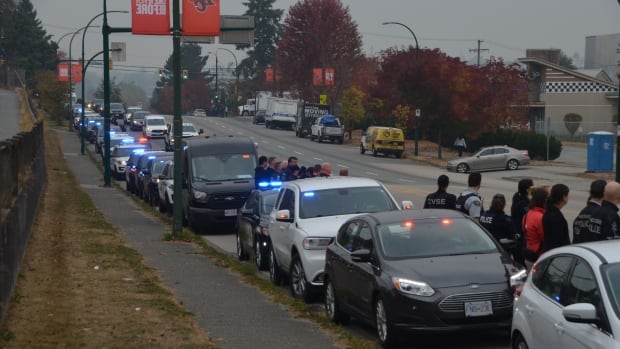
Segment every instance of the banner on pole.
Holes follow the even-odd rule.
[[[332,68],[327,68],[325,69],[324,82],[326,86],[334,86],[335,80],[334,78],[335,74],[334,69]]]
[[[313,86],[322,86],[323,84],[322,74],[323,72],[322,68],[313,68]]]
[[[57,67],[57,73],[58,81],[63,82],[69,82],[69,63],[59,63]],[[81,82],[82,78],[81,65],[79,64],[71,64],[71,80],[74,82]]]
[[[170,35],[170,9],[169,0],[132,0],[132,34],[153,35]]]
[[[220,36],[220,0],[182,0],[182,36]]]

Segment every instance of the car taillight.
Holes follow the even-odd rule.
[[[523,155],[527,157],[529,157],[529,153],[527,150],[523,152]]]

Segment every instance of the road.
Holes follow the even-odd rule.
[[[253,125],[249,118],[211,118],[184,116],[184,122],[192,122],[198,128],[204,129],[206,135],[220,137],[231,135],[251,137],[258,144],[259,153],[284,160],[291,156],[298,157],[300,165],[308,166],[327,161],[331,163],[335,174],[341,166],[348,168],[350,175],[377,178],[384,183],[399,201],[411,199],[416,207],[421,207],[425,196],[436,189],[436,177],[447,172],[443,169],[399,159],[375,157],[360,154],[357,146],[312,142],[308,139],[297,138],[292,131],[267,129],[262,125]],[[525,177],[533,178],[536,184],[552,184],[560,182],[567,184],[571,188],[570,201],[563,211],[570,223],[586,201],[589,182],[573,175],[584,170],[580,166],[562,166],[528,166],[513,172],[497,171],[484,173],[481,194],[488,206],[491,197],[496,193],[503,193],[509,201],[516,188],[518,180]],[[509,341],[506,331],[488,331],[484,333],[472,333],[449,336],[425,335],[415,337],[417,348],[509,348]],[[229,233],[221,232],[202,236],[210,243],[231,254],[235,254],[236,246],[234,236]],[[353,321],[346,328],[357,336],[371,339],[375,338],[373,329]],[[466,187],[467,175],[450,173],[451,183],[449,191],[457,194]],[[154,149],[163,145],[162,140],[153,140]]]
[[[16,93],[12,91],[0,89],[0,104],[2,107],[2,111],[0,115],[0,141],[3,141],[12,137],[20,132],[19,121],[19,99]]]

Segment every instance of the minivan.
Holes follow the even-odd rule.
[[[241,208],[255,187],[254,176],[258,156],[256,144],[248,137],[219,137],[213,136],[203,138],[195,137],[183,139],[182,191],[183,223],[190,226],[195,232],[205,232],[214,227],[232,230],[236,221],[238,208]]]
[[[161,137],[165,137],[165,133],[167,132],[167,125],[164,116],[160,115],[147,115],[144,120],[143,135],[148,138]]]
[[[404,134],[402,130],[398,128],[375,126],[370,126],[361,138],[360,149],[360,153],[363,154],[367,151],[371,151],[373,156],[377,156],[378,154],[389,155],[393,155],[397,158],[401,158],[404,151]]]

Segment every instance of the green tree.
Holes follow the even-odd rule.
[[[254,16],[255,25],[254,32],[254,45],[251,49],[248,45],[237,45],[237,49],[244,49],[249,48],[247,52],[247,57],[240,62],[239,66],[239,70],[242,76],[246,79],[253,79],[263,82],[265,77],[264,72],[266,68],[275,64],[274,60],[276,49],[276,43],[279,37],[280,27],[280,21],[283,14],[283,9],[273,9],[274,0],[250,0],[242,4],[247,7],[245,15]]]
[[[122,94],[124,102],[129,106],[137,106],[141,105],[145,108],[148,104],[148,98],[145,93],[143,89],[135,84],[132,80],[131,82],[122,82],[118,84]]]
[[[40,70],[36,76],[37,85],[36,87],[40,93],[41,107],[50,114],[52,119],[56,121],[59,126],[62,122],[66,117],[66,112],[64,107],[67,97],[68,83],[58,81],[57,77],[54,71],[46,70]]]
[[[364,93],[359,89],[355,87],[350,87],[343,92],[342,105],[342,120],[350,140],[351,136],[352,130],[359,125],[365,113],[363,102],[364,102]]]
[[[110,96],[110,102],[115,102],[124,103],[121,87],[116,83],[116,79],[114,76],[110,82],[109,86]],[[104,99],[104,84],[102,79],[97,89],[93,94],[93,98]]]
[[[560,56],[559,65],[569,69],[570,69],[574,70],[578,68],[574,65],[572,58],[568,57],[563,51],[560,51]]]
[[[4,25],[3,54],[9,65],[13,67],[20,68],[25,70],[29,86],[35,86],[34,77],[37,70],[55,70],[56,66],[56,53],[57,45],[50,41],[51,36],[46,33],[41,24],[30,0],[23,0],[18,2],[16,8],[12,10],[7,19],[3,13],[2,19],[4,23],[5,18],[8,22]],[[9,6],[2,5],[3,10]]]
[[[198,44],[192,43],[186,43],[181,46],[181,70],[188,70],[188,78],[182,81],[183,111],[188,111],[197,108],[207,108],[205,101],[209,101],[213,94],[208,86],[213,80],[213,76],[209,71],[204,69],[207,63],[209,56],[202,56],[202,49]],[[164,65],[164,73],[157,82],[151,100],[151,105],[155,107],[158,111],[164,113],[166,112],[171,113],[173,109],[172,104],[172,94],[169,90],[173,84],[173,58],[171,54]],[[192,91],[185,91],[190,88]]]

